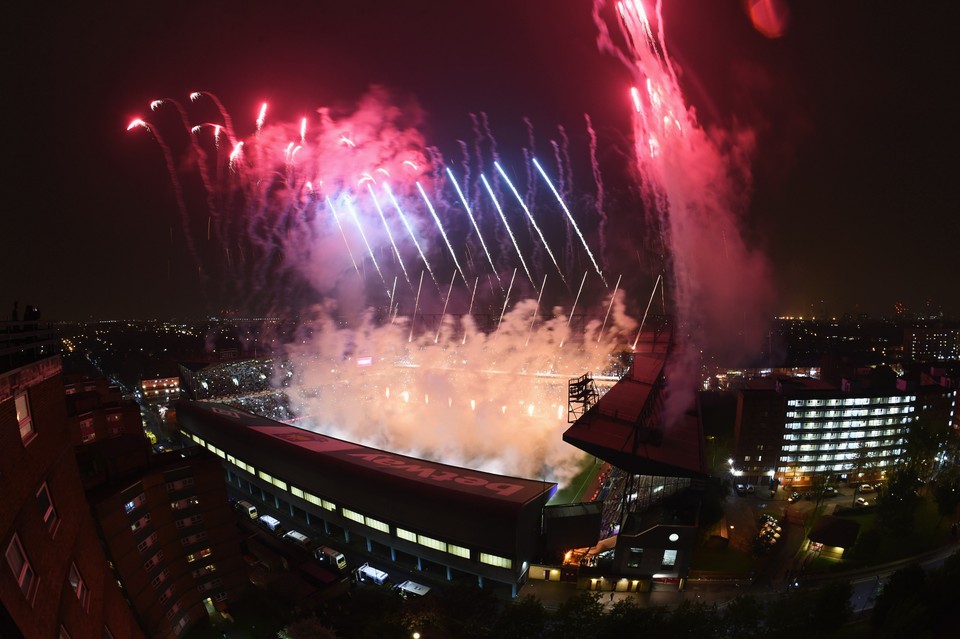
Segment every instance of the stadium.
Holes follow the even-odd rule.
[[[699,497],[705,475],[699,423],[693,417],[665,430],[662,425],[664,364],[670,340],[668,331],[655,336],[635,356],[627,374],[602,395],[589,375],[568,381],[568,419],[573,423],[563,434],[563,441],[597,458],[579,478],[577,490],[558,493],[558,484],[441,463],[347,441],[254,414],[237,406],[256,407],[263,398],[283,395],[257,386],[265,381],[261,365],[221,364],[192,370],[196,383],[184,383],[186,389],[223,388],[233,391],[229,397],[184,399],[176,407],[182,434],[222,458],[228,483],[254,499],[347,543],[362,543],[368,553],[444,575],[448,580],[470,578],[482,586],[505,587],[514,597],[527,579],[567,580],[595,590],[643,590],[658,582],[682,584],[696,537]],[[209,381],[226,375],[227,383]]]

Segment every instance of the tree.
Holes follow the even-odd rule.
[[[895,616],[902,614],[915,603],[923,600],[925,588],[925,573],[919,565],[915,564],[899,570],[893,574],[876,600],[873,611],[872,621],[875,626],[881,627],[893,621]],[[893,614],[896,610],[897,615]]]
[[[604,610],[598,594],[591,592],[583,592],[573,596],[560,604],[555,616],[555,625],[553,629],[552,636],[558,639],[565,639],[573,637],[580,639],[593,639],[597,637]]]
[[[540,639],[545,636],[545,629],[547,625],[547,614],[541,601],[533,595],[529,595],[520,600],[504,607],[494,625],[490,635],[499,639]]]
[[[850,601],[852,590],[850,583],[846,581],[834,581],[819,589],[813,597],[813,609],[816,613],[812,616],[811,625],[814,631],[814,636],[821,636],[831,633],[845,624],[849,619],[852,612]]]
[[[708,605],[700,602],[692,603],[688,600],[684,600],[674,609],[667,622],[666,627],[667,631],[664,636],[680,639],[708,639],[722,636],[722,618],[715,605]]]
[[[337,639],[338,635],[334,630],[324,625],[315,617],[309,617],[289,624],[277,633],[278,639]]]
[[[335,613],[328,614],[329,623],[335,626],[341,636],[351,639],[409,639],[409,633],[403,618],[403,600],[395,590],[380,586],[364,586],[351,590],[347,597],[341,598],[339,607]]]
[[[637,631],[642,628],[645,636],[657,637],[666,635],[667,612],[665,608],[657,606],[653,607],[642,606],[632,599],[623,599],[616,602],[604,618],[599,636],[606,637],[628,637],[637,636]]]
[[[739,595],[724,609],[723,618],[727,636],[743,639],[751,639],[760,637],[765,634],[764,625],[764,607],[755,597],[748,595]]]
[[[960,467],[952,466],[941,473],[936,477],[933,493],[934,500],[936,501],[940,517],[938,525],[946,518],[955,519],[957,515],[957,510],[960,505]]]
[[[438,591],[432,602],[438,625],[451,637],[462,639],[487,636],[493,623],[497,619],[500,607],[500,603],[490,589],[482,589],[475,585],[456,584]],[[416,603],[429,604],[428,598]]]
[[[907,466],[899,466],[889,477],[884,492],[877,500],[877,510],[878,520],[892,532],[896,534],[906,534],[912,531],[915,512],[921,501],[918,491],[920,482],[913,470]]]
[[[906,436],[905,455],[908,468],[918,477],[925,482],[930,476],[935,468],[933,461],[939,449],[941,442],[947,440],[947,433],[945,424],[938,425],[929,417],[922,414],[911,423]]]

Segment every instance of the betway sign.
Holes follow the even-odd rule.
[[[552,484],[510,478],[391,454],[286,425],[264,427],[247,424],[247,428],[321,454],[348,461],[353,464],[369,467],[391,475],[410,478],[425,483],[437,484],[468,493],[502,497],[514,501],[524,502],[552,488]]]
[[[465,486],[480,487],[493,492],[501,496],[510,496],[522,490],[524,486],[518,484],[501,482],[493,482],[477,476],[470,476],[447,470],[438,470],[437,468],[423,465],[382,453],[350,453],[349,457],[362,460],[370,464],[384,467],[393,474],[410,474],[420,479],[432,482],[451,482]]]

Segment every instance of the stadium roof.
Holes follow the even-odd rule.
[[[651,421],[658,420],[659,405],[662,401],[663,370],[666,358],[666,349],[657,349],[653,352],[635,354],[630,372],[611,389],[563,434],[564,441],[631,473],[679,477],[698,477],[706,475],[701,427],[696,415],[688,414],[667,427]]]
[[[183,401],[177,403],[178,420],[183,428],[248,464],[296,487],[374,517],[455,540],[506,551],[516,547],[517,520],[523,517],[539,517],[540,509],[556,488],[556,484],[488,473],[415,458],[367,447],[251,414],[225,404]]]

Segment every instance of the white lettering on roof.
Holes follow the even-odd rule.
[[[413,474],[422,479],[437,482],[445,482],[452,481],[466,486],[481,487],[504,497],[512,495],[524,489],[522,485],[504,482],[491,482],[478,476],[463,476],[456,472],[434,468],[404,461],[384,454],[376,453],[351,453],[346,456],[354,458],[359,458],[370,463],[388,467],[395,471],[400,471]]]

